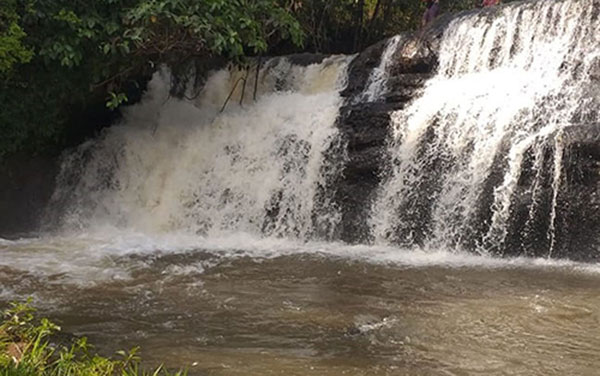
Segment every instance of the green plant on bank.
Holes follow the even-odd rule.
[[[118,359],[106,358],[90,352],[91,347],[87,342],[86,338],[80,338],[69,346],[56,346],[50,344],[50,337],[61,329],[58,326],[44,318],[38,321],[34,318],[34,310],[28,303],[12,303],[10,308],[5,311],[3,320],[0,326],[0,376],[156,376],[185,376],[187,372],[181,371],[172,374],[161,366],[151,371],[144,371],[140,365],[140,359],[135,348],[128,352],[121,351],[117,353]]]

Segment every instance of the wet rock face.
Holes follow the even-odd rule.
[[[370,74],[379,64],[388,41],[384,40],[368,48],[355,59],[349,68],[348,85],[342,94],[347,100],[340,112],[338,125],[347,146],[347,161],[340,177],[336,184],[336,201],[342,212],[340,235],[342,240],[353,243],[368,242],[370,235],[368,217],[379,186],[386,173],[388,160],[385,147],[390,130],[390,116],[392,112],[403,108],[418,95],[425,82],[432,76],[437,64],[437,58],[435,50],[439,44],[438,40],[443,29],[436,26],[422,35],[418,34],[403,35],[393,56],[387,81],[387,90],[378,98],[370,102],[361,100],[361,94],[366,90]]]
[[[390,121],[389,116],[390,112],[397,108],[396,104],[380,103],[361,103],[345,107],[339,120],[339,126],[344,135],[347,147],[347,160],[341,176],[335,185],[337,190],[335,199],[342,212],[342,217],[340,235],[343,240],[354,243],[369,241],[369,230],[367,220],[370,214],[370,209],[376,194],[376,189],[380,183],[385,161],[385,145]]]
[[[561,182],[562,186],[557,199],[558,214],[557,235],[558,240],[553,251],[553,257],[566,257],[579,260],[600,259],[598,252],[600,248],[599,236],[600,232],[600,125],[595,124],[588,126],[567,128],[564,136],[567,142],[563,157],[563,165],[564,177]]]
[[[524,255],[534,257],[566,258],[583,261],[600,260],[598,252],[600,245],[598,234],[600,233],[600,124],[576,125],[565,128],[561,134],[550,138],[546,146],[547,151],[541,172],[542,176],[537,187],[532,187],[529,177],[533,174],[526,161],[523,166],[522,178],[519,184],[519,193],[515,196],[512,209],[512,216],[505,247],[502,253],[506,255]],[[561,163],[560,179],[554,183],[552,157],[557,142],[563,146],[563,155]],[[555,198],[552,184],[560,185]]]

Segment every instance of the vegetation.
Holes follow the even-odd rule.
[[[114,120],[115,113],[110,113],[121,104],[134,101],[143,89],[150,75],[164,63],[176,71],[193,59],[221,58],[240,63],[246,56],[298,52],[353,53],[384,37],[418,28],[425,5],[424,0],[0,0],[0,135],[0,157],[20,151],[30,154],[48,151],[58,151],[69,143],[80,142],[84,136],[93,134],[97,128]],[[479,0],[441,0],[442,8],[446,11],[474,8]]]
[[[68,346],[61,346],[51,345],[48,339],[61,328],[46,319],[36,321],[33,314],[34,310],[27,304],[13,303],[10,308],[4,312],[4,320],[0,325],[0,376],[156,376],[183,376],[187,373],[180,371],[172,374],[161,366],[151,371],[144,371],[140,365],[140,359],[137,355],[137,348],[127,352],[117,352],[119,359],[111,359],[90,353],[91,347],[85,338],[78,339],[75,343]]]
[[[396,34],[401,31],[410,30],[418,27],[424,4],[423,0],[340,0],[336,1],[326,0],[306,0],[297,2],[292,8],[295,16],[299,21],[307,37],[307,48],[319,52],[353,53],[372,42],[380,39],[385,36]]]
[[[0,0],[0,143],[0,155],[23,149],[32,152],[64,143],[67,125],[88,109],[99,103],[113,109],[128,100],[128,92],[134,92],[146,82],[148,76],[163,64],[172,66],[185,63],[189,58],[218,56],[235,61],[241,61],[245,55],[260,54],[268,51],[268,47],[285,38],[298,47],[302,41],[302,33],[298,23],[287,10],[272,0]]]
[[[302,27],[307,39],[306,48],[312,51],[331,53],[354,53],[375,42],[403,31],[415,30],[419,28],[426,3],[424,0],[291,0],[290,8]],[[482,0],[439,0],[443,12],[452,12],[476,8]]]

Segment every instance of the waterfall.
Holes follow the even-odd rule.
[[[562,184],[563,157],[562,130],[569,125],[597,121],[594,98],[589,92],[590,76],[600,57],[598,10],[593,0],[543,1],[516,4],[455,18],[445,30],[440,45],[437,74],[427,82],[422,95],[405,108],[392,113],[391,133],[387,152],[391,166],[373,204],[370,224],[375,242],[448,249],[470,249],[484,253],[490,250],[500,251],[506,242],[520,185],[525,187],[521,193],[531,198],[529,217],[525,221],[524,232],[541,217],[550,222],[542,240],[549,243],[549,256],[555,242],[557,198]],[[542,195],[550,197],[551,209],[542,207]],[[552,190],[548,196],[546,187]]]
[[[184,100],[170,97],[171,77],[167,70],[155,74],[141,103],[125,109],[122,121],[65,156],[50,212],[61,212],[48,223],[63,230],[86,231],[109,227],[154,234],[180,232],[217,239],[236,233],[299,240],[344,240],[414,248],[474,251],[478,253],[504,254],[506,249],[517,249],[512,254],[564,256],[562,229],[569,179],[565,164],[570,154],[568,129],[598,122],[599,92],[591,83],[600,77],[599,10],[594,0],[563,0],[513,3],[456,16],[431,36],[404,34],[377,45],[357,57],[335,56],[307,66],[293,64],[293,58],[272,58],[258,70],[223,69],[210,73],[200,92],[190,86]]]
[[[387,81],[389,77],[389,70],[393,64],[393,56],[403,38],[399,35],[390,38],[387,42],[381,57],[380,64],[373,69],[366,84],[366,88],[356,100],[358,102],[371,102],[385,94],[387,90]]]
[[[255,67],[248,70],[224,69],[211,73],[197,98],[179,99],[169,97],[171,75],[165,71],[155,74],[141,103],[126,109],[122,122],[108,129],[97,139],[84,144],[64,158],[52,207],[61,208],[60,227],[64,230],[88,231],[105,226],[154,233],[179,231],[206,236],[224,236],[234,231],[261,236],[282,236],[306,239],[317,233],[326,237],[338,220],[338,214],[325,187],[340,162],[326,155],[340,141],[335,123],[341,101],[340,91],[345,84],[348,57],[331,57],[318,64],[299,66],[284,58],[273,59],[264,64],[257,77]]]

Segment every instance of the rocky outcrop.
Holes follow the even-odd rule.
[[[583,260],[600,259],[598,252],[600,247],[600,187],[600,124],[583,125],[566,128],[561,136],[564,143],[564,148],[562,165],[564,173],[557,199],[557,222],[555,228],[557,241],[552,250],[552,256]]]
[[[382,41],[368,48],[353,60],[349,69],[348,85],[342,94],[346,101],[340,112],[338,124],[347,146],[347,161],[337,184],[336,200],[342,212],[340,236],[343,240],[354,243],[368,242],[370,234],[368,221],[369,213],[381,181],[385,174],[387,161],[385,147],[390,128],[390,116],[392,112],[403,108],[418,95],[426,80],[431,77],[437,66],[437,49],[445,26],[450,18],[444,16],[423,32],[400,35],[399,43],[391,59],[392,63],[388,68],[389,77],[386,81],[386,90],[381,96],[370,102],[362,101],[361,94],[366,90],[371,73],[380,63],[383,52],[390,40]]]

